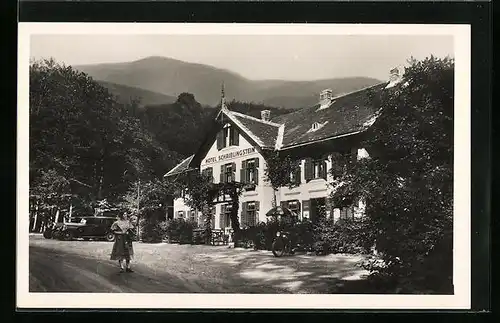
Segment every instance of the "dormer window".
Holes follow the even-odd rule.
[[[329,121],[326,121],[322,123],[316,122],[313,123],[309,131],[307,132],[312,132],[316,131],[325,126],[328,122]]]

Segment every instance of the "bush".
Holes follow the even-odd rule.
[[[314,239],[313,247],[314,251],[319,254],[338,253],[347,253],[351,254],[364,253],[369,253],[374,241],[373,230],[368,226],[368,221],[361,219],[341,220],[334,223],[332,219],[322,220],[314,226],[313,241]]]
[[[162,242],[165,234],[165,226],[163,223],[153,219],[148,220],[143,218],[139,223],[140,228],[141,232],[141,241],[148,243],[158,243]]]
[[[165,233],[167,238],[169,242],[177,242],[182,244],[191,243],[193,242],[193,229],[197,228],[197,224],[193,222],[182,219],[174,219],[167,221]]]
[[[261,250],[271,250],[272,244],[278,230],[285,230],[290,232],[295,239],[295,244],[298,250],[305,251],[313,251],[318,254],[339,253],[369,253],[373,242],[373,235],[366,221],[359,220],[341,221],[334,223],[333,220],[323,220],[314,224],[309,220],[303,220],[292,224],[288,222],[272,219],[266,223],[262,222],[252,227],[246,228],[241,230],[241,238],[238,243],[237,247],[249,248],[253,248]]]

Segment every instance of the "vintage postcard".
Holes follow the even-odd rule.
[[[18,308],[62,308],[335,309],[470,309],[470,25],[264,24],[30,23],[20,23],[18,64],[17,301]]]

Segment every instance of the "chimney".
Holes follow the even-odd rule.
[[[387,88],[390,88],[394,86],[399,83],[402,79],[402,73],[400,68],[398,67],[396,67],[390,70],[389,84],[385,87]]]
[[[320,101],[319,99],[320,106],[320,110],[329,106],[333,98],[333,91],[330,89],[326,89],[320,92]]]
[[[390,70],[390,82],[395,83],[401,79],[400,71],[398,67],[397,67]]]
[[[269,121],[270,119],[270,110],[262,110],[261,113],[261,119],[265,121]]]

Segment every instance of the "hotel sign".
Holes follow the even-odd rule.
[[[206,164],[213,163],[220,161],[229,160],[234,158],[241,157],[248,155],[255,152],[255,148],[251,147],[252,148],[248,148],[233,152],[225,154],[220,155],[216,157],[205,158],[205,162]]]

